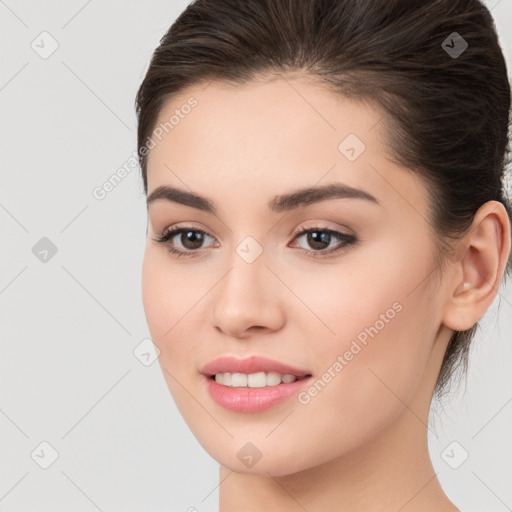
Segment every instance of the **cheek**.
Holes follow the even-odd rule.
[[[153,341],[161,351],[160,362],[171,360],[168,356],[169,350],[176,351],[185,350],[186,344],[178,342],[187,323],[187,312],[198,299],[197,287],[186,286],[178,269],[170,264],[167,253],[158,248],[152,247],[148,245],[145,252],[142,269],[142,299],[147,322]]]
[[[395,308],[389,308],[389,296],[380,302],[375,299],[365,313],[360,313],[358,320],[338,321],[340,333],[348,323],[351,331],[358,334],[344,336],[334,343],[317,345],[317,353],[323,364],[310,387],[305,389],[299,398],[301,403],[294,418],[297,423],[297,431],[301,431],[304,438],[312,431],[316,431],[330,441],[317,443],[311,449],[319,459],[328,459],[333,449],[341,453],[354,449],[385,430],[413,403],[416,393],[421,385],[429,354],[429,341],[421,323],[413,320],[413,315],[422,307],[417,301],[393,293]],[[382,312],[387,321],[378,317]]]
[[[158,339],[171,338],[174,332],[179,328],[181,323],[188,321],[187,314],[194,314],[193,307],[208,288],[208,283],[204,283],[199,279],[191,278],[190,272],[184,271],[182,266],[173,262],[170,255],[164,249],[147,244],[142,269],[142,298],[147,321],[151,331]]]
[[[317,401],[318,412],[332,404],[336,404],[333,410],[339,421],[347,422],[355,428],[376,430],[389,423],[404,406],[411,403],[424,377],[435,335],[435,307],[427,280],[417,286],[425,274],[425,261],[413,257],[405,261],[403,253],[383,268],[376,263],[361,270],[362,279],[346,278],[336,290],[331,286],[330,292],[333,298],[330,308],[336,307],[338,314],[337,318],[329,317],[337,334],[329,343],[323,342],[317,349],[322,362],[315,388],[310,390],[313,396],[305,396],[304,400]]]

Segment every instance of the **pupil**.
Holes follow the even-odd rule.
[[[313,232],[309,233],[309,238],[308,242],[311,246],[315,248],[320,249],[324,248],[322,244],[326,244],[329,245],[330,239],[330,234],[323,232]],[[319,246],[315,244],[320,244]]]
[[[201,233],[194,231],[189,231],[187,232],[182,234],[185,236],[185,240],[187,243],[182,244],[189,249],[195,249],[200,247],[201,246],[203,237]],[[188,243],[192,243],[192,247],[188,246]]]

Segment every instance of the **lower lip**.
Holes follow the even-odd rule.
[[[289,383],[282,383],[276,386],[268,386],[259,388],[241,387],[230,387],[219,384],[213,379],[205,376],[209,393],[216,403],[230,410],[238,412],[258,412],[263,411],[279,403],[289,397],[299,392],[302,387],[311,380],[311,376]]]

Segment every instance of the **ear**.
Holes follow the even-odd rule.
[[[489,201],[480,207],[475,216],[471,227],[467,234],[461,242],[462,246],[462,254],[455,262],[453,277],[451,281],[444,313],[443,322],[447,327],[456,331],[463,331],[469,329],[480,320],[493,302],[499,288],[507,263],[511,247],[510,221],[506,210],[503,204],[497,201]]]

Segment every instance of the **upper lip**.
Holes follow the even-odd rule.
[[[201,373],[207,376],[211,376],[220,373],[246,373],[248,374],[262,372],[269,372],[273,371],[282,374],[289,374],[300,377],[312,374],[306,370],[299,369],[278,361],[259,356],[252,356],[242,359],[237,358],[233,356],[224,356],[216,359],[205,365],[201,371]]]

